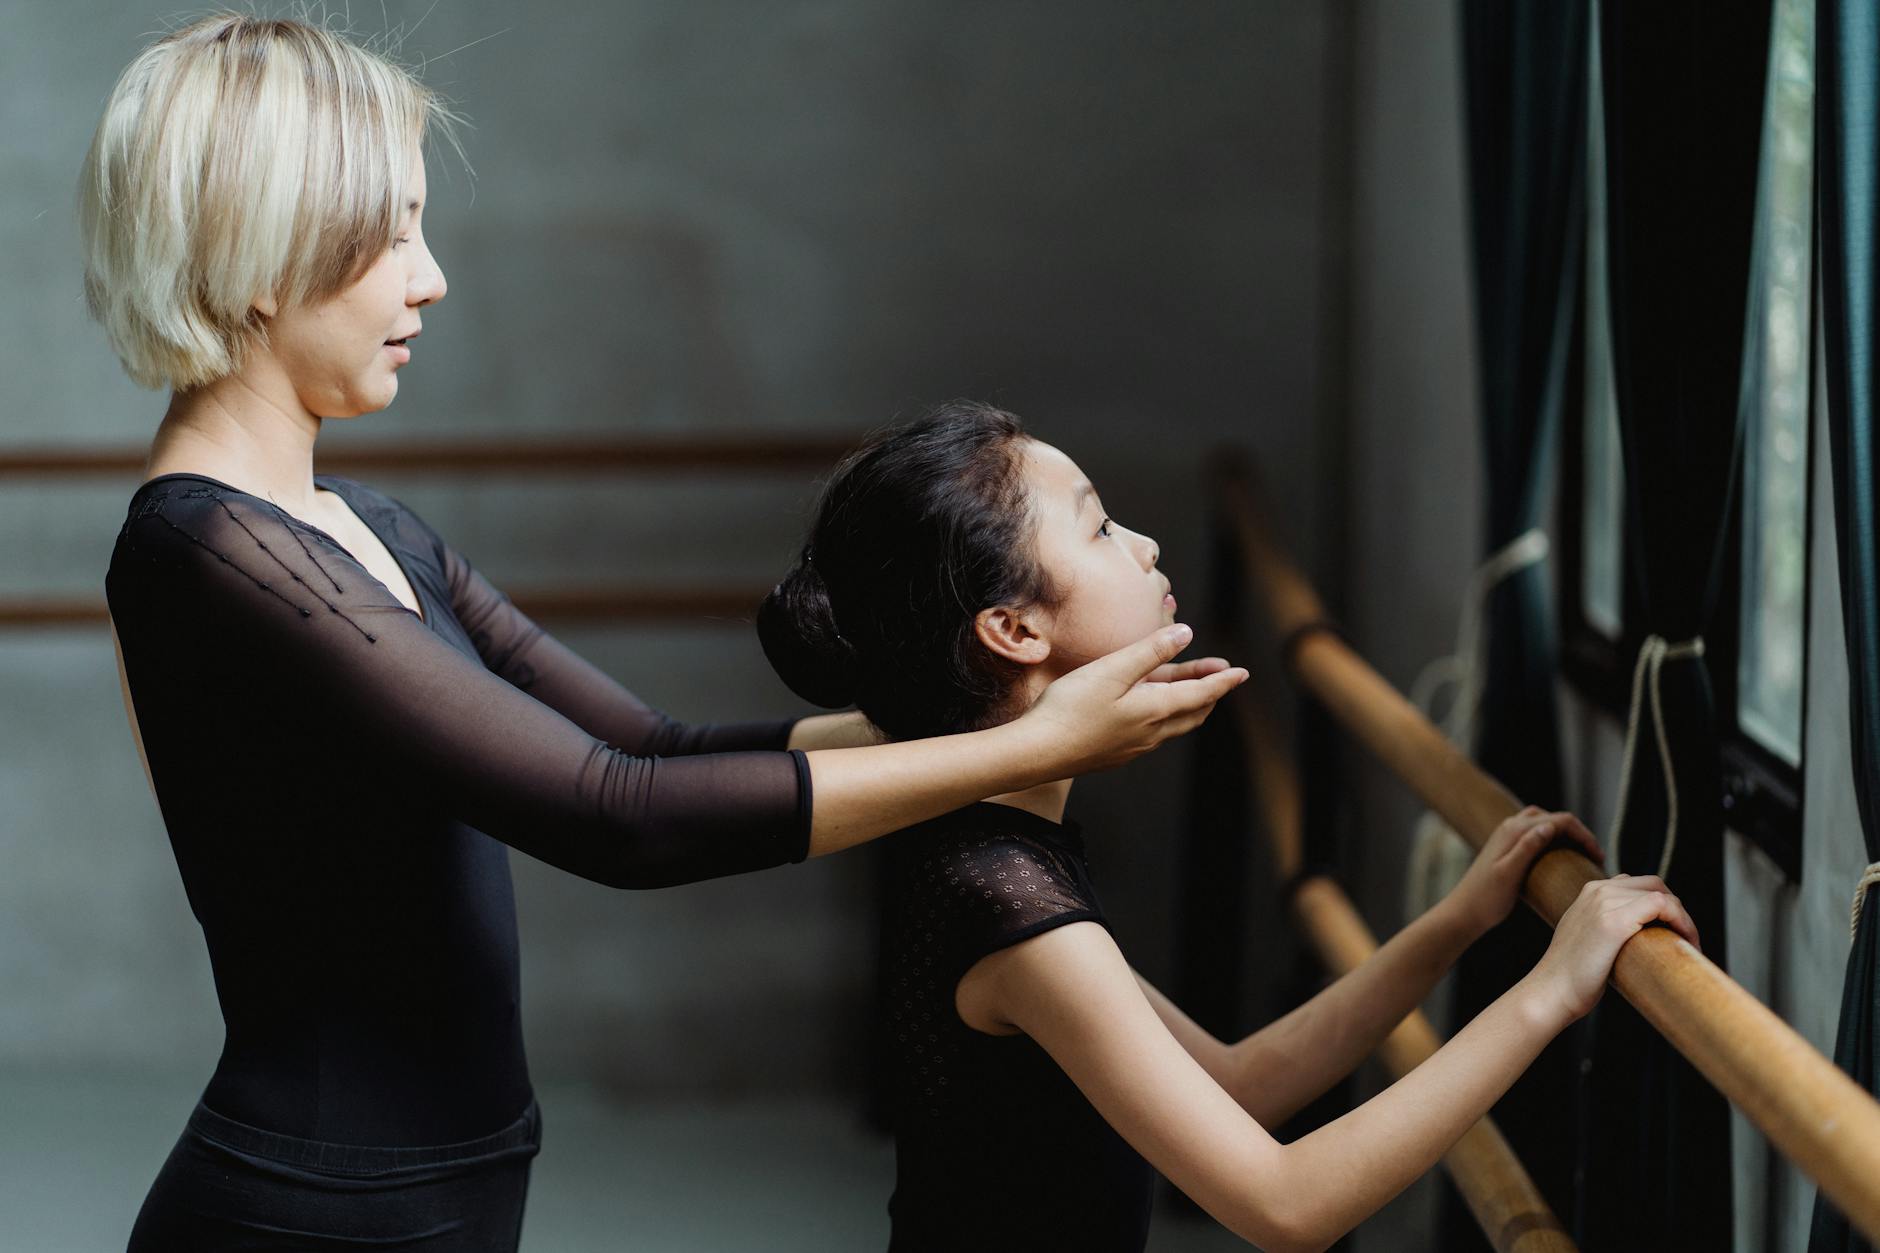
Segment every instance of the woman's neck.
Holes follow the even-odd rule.
[[[271,501],[293,515],[308,519],[315,513],[312,451],[323,421],[295,404],[280,405],[269,394],[276,391],[237,374],[186,393],[175,393],[152,444],[143,477],[180,471],[204,473]]]

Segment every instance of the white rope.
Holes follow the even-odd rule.
[[[1548,557],[1550,545],[1546,533],[1538,527],[1525,532],[1486,558],[1470,577],[1458,626],[1457,645],[1453,654],[1434,659],[1423,668],[1410,688],[1410,700],[1427,714],[1431,712],[1435,695],[1446,683],[1458,683],[1458,692],[1440,724],[1446,736],[1466,749],[1481,695],[1479,651],[1488,599],[1500,582]]]
[[[1659,676],[1663,661],[1702,658],[1705,645],[1701,636],[1674,644],[1653,633],[1642,643],[1635,668],[1620,777],[1618,803],[1613,830],[1608,842],[1614,867],[1618,868],[1620,841],[1625,823],[1642,697],[1648,672],[1654,730],[1667,794],[1667,819],[1665,839],[1658,872],[1660,878],[1667,878],[1676,839],[1678,819],[1678,793],[1664,724]]]
[[[1850,943],[1857,937],[1858,928],[1868,887],[1880,883],[1880,861],[1868,864],[1853,894],[1850,922]]]
[[[1528,530],[1487,557],[1470,576],[1459,618],[1455,652],[1426,663],[1411,686],[1409,699],[1427,715],[1432,715],[1436,694],[1452,684],[1457,690],[1439,725],[1447,739],[1467,751],[1482,693],[1483,658],[1479,656],[1488,601],[1497,586],[1511,576],[1547,558],[1550,546],[1546,533],[1538,527]],[[1405,879],[1406,917],[1418,917],[1460,879],[1472,862],[1475,850],[1434,811],[1425,811],[1418,823]]]

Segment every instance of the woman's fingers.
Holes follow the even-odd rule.
[[[1146,681],[1155,682],[1173,682],[1202,677],[1228,668],[1230,663],[1219,657],[1207,657],[1193,660],[1166,663],[1158,667],[1147,676]]]
[[[1166,689],[1174,699],[1173,713],[1177,715],[1199,713],[1204,717],[1214,704],[1249,677],[1249,672],[1244,667],[1230,667],[1199,677],[1166,684]]]
[[[1150,677],[1153,672],[1176,657],[1192,640],[1193,630],[1185,624],[1178,623],[1158,630],[1138,641],[1088,663],[1086,669],[1113,679],[1125,686],[1132,686]]]

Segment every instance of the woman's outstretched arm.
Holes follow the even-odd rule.
[[[1125,760],[1198,723],[1219,696],[1246,676],[1232,669],[1169,683],[1138,682],[1187,643],[1187,631],[1168,629],[1060,679],[1030,713],[996,730],[901,744],[801,752],[720,752],[664,758],[624,752],[444,640],[339,545],[248,494],[204,487],[155,495],[126,526],[106,587],[133,695],[146,682],[189,686],[204,703],[322,734],[323,768],[395,779],[405,794],[531,855],[598,882],[625,887],[658,887],[758,869],[841,848],[1000,792]]]
[[[1174,664],[1173,659],[1192,638],[1191,628],[1178,623],[1062,676],[1020,718],[989,729],[919,740],[808,752],[814,799],[809,855],[829,854],[988,797],[1119,765],[1200,724],[1220,698],[1244,681],[1248,673],[1217,658]]]
[[[1594,835],[1571,813],[1549,813],[1531,805],[1504,821],[1486,842],[1462,880],[1444,898],[1385,942],[1373,955],[1284,1016],[1229,1046],[1199,1026],[1148,981],[1136,976],[1145,995],[1171,1032],[1221,1085],[1263,1126],[1277,1126],[1352,1072],[1427,995],[1467,948],[1510,913],[1532,864],[1558,837],[1598,862],[1603,856]]]
[[[463,555],[403,503],[353,480],[343,480],[358,494],[383,504],[401,530],[408,526],[417,532],[417,541],[431,545],[446,576],[453,613],[463,626],[487,669],[559,713],[611,747],[635,756],[676,757],[710,753],[809,747],[795,742],[796,720],[788,718],[717,723],[687,723],[663,713],[571,649],[525,614]]]
[[[788,737],[787,748],[804,750],[869,746],[886,742],[882,734],[860,711],[851,711],[806,716],[795,722]],[[1201,678],[1228,669],[1227,663],[1221,658],[1210,657],[1163,664],[1147,676],[1147,682],[1169,683]]]
[[[1543,961],[1420,1066],[1363,1105],[1291,1143],[1280,1145],[1189,1053],[1158,1017],[1106,929],[1091,923],[1070,923],[982,959],[962,978],[957,993],[958,1012],[971,1026],[996,1033],[1025,1032],[1045,1049],[1104,1117],[1148,1161],[1231,1231],[1274,1253],[1321,1250],[1375,1212],[1434,1164],[1483,1115],[1560,1030],[1592,1008],[1622,944],[1646,924],[1662,920],[1694,943],[1697,931],[1680,904],[1653,875],[1591,882],[1561,921]]]
[[[1116,765],[1200,724],[1218,699],[1247,676],[1218,658],[1174,662],[1193,634],[1166,630],[1060,680],[1036,709],[1014,723],[986,731],[887,745],[859,712],[817,715],[796,721],[684,724],[653,708],[535,624],[413,511],[385,497],[438,551],[450,580],[453,608],[489,669],[614,748],[636,757],[678,757],[753,750],[806,750],[810,793],[801,806],[811,817],[809,857],[840,850],[999,793]]]

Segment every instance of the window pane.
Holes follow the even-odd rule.
[[[1589,39],[1590,50],[1587,193],[1585,410],[1582,428],[1582,534],[1581,595],[1584,617],[1592,628],[1616,640],[1621,632],[1621,567],[1622,467],[1610,336],[1606,228],[1606,191],[1602,96],[1598,37]],[[1592,17],[1592,31],[1599,30],[1596,4]]]
[[[1810,293],[1813,16],[1812,0],[1777,0],[1775,9],[1744,368],[1745,428],[1742,648],[1739,659],[1739,725],[1743,731],[1794,766],[1801,755],[1805,601]]]

